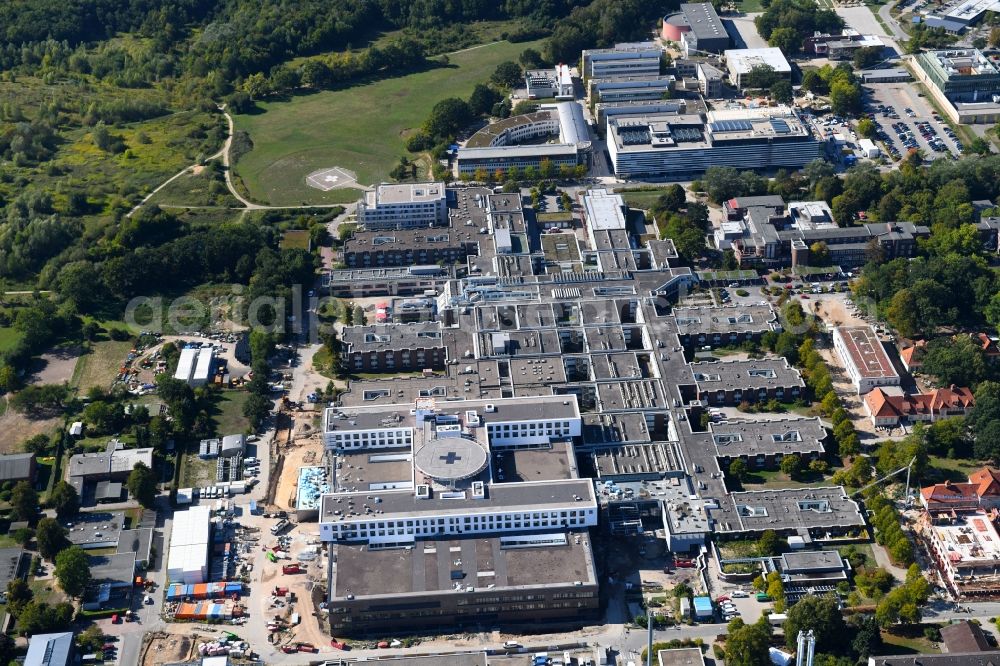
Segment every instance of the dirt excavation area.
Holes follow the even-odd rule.
[[[297,436],[291,443],[279,445],[279,450],[284,456],[281,473],[274,496],[274,504],[281,509],[294,511],[298,480],[298,472],[301,467],[322,465],[323,447],[321,438],[317,433],[306,437]]]
[[[845,294],[829,294],[813,301],[812,311],[830,327],[845,326],[861,326],[866,325],[864,319],[860,317],[855,309],[847,305]],[[804,310],[809,310],[810,306],[805,301],[801,303]]]
[[[177,634],[159,633],[153,634],[150,638],[142,660],[142,666],[159,666],[166,663],[183,662],[193,659],[197,656],[197,648],[198,642],[202,642],[198,634],[193,632],[189,632],[185,634]]]

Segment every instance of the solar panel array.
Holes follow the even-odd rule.
[[[724,120],[710,123],[710,127],[713,132],[734,132],[747,131],[751,130],[753,126],[751,122],[746,120]]]
[[[672,128],[672,134],[676,141],[702,141],[702,134],[701,130],[694,128]]]
[[[790,129],[789,126],[785,120],[776,118],[769,119],[773,130],[777,133],[789,133]]]
[[[650,142],[650,134],[647,128],[629,128],[619,130],[619,135],[622,141],[623,145],[638,145],[645,144]]]

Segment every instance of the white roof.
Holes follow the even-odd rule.
[[[175,379],[187,381],[191,378],[194,368],[196,358],[200,350],[196,348],[184,348],[181,351],[175,375]]]
[[[594,189],[584,194],[583,201],[587,224],[594,230],[626,229],[626,222],[624,211],[624,202],[621,196],[610,192],[604,189]]]
[[[740,74],[747,73],[756,66],[763,65],[770,65],[777,73],[791,73],[790,65],[780,49],[775,47],[768,48],[746,49],[733,49],[724,51],[724,56],[731,70]]]
[[[202,582],[207,568],[211,512],[208,507],[196,506],[183,511],[175,511],[168,555],[168,577],[170,581],[187,582]]]
[[[194,378],[199,379],[207,379],[211,368],[211,364],[214,356],[214,350],[211,348],[202,348],[198,355],[196,368],[194,374]]]

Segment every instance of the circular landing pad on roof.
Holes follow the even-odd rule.
[[[444,481],[454,481],[466,479],[476,476],[486,468],[488,461],[488,455],[485,449],[477,443],[460,437],[448,437],[437,439],[417,451],[414,457],[414,462],[418,469],[431,478]]]

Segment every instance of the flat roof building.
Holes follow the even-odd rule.
[[[584,211],[584,221],[587,226],[588,236],[590,240],[591,248],[595,249],[599,246],[595,234],[600,231],[619,230],[626,230],[626,214],[627,208],[621,196],[605,189],[594,189],[583,192],[581,198]]]
[[[939,103],[952,121],[964,124],[996,122],[1000,117],[1000,70],[981,51],[974,49],[950,49],[921,53],[916,57],[914,72],[927,85],[932,97]],[[932,25],[929,18],[927,24]]]
[[[89,511],[80,513],[69,523],[62,523],[67,529],[67,537],[71,544],[79,546],[86,550],[104,548],[117,548],[122,530],[125,522],[125,513],[120,511],[106,512]]]
[[[614,116],[607,119],[607,146],[616,175],[620,178],[631,178],[639,176],[663,176],[680,179],[684,176],[701,173],[711,166],[731,166],[738,169],[764,169],[776,166],[801,167],[820,155],[820,142],[792,107],[772,107],[714,110],[704,114],[654,114],[635,116]]]
[[[924,525],[923,534],[927,540],[933,560],[950,590],[958,597],[996,595],[1000,590],[1000,571],[996,565],[1000,557],[1000,537],[988,513],[981,512],[952,514],[950,518],[939,519]]]
[[[603,79],[593,79],[590,83],[590,93],[593,99],[601,103],[616,103],[635,101],[649,100],[659,101],[673,89],[675,80],[674,76],[661,76],[643,76],[615,77],[609,80]]]
[[[756,67],[765,66],[770,66],[779,77],[791,79],[791,67],[780,48],[769,47],[767,48],[743,49],[730,49],[723,53],[732,84],[739,88],[744,88],[744,77]]]
[[[800,230],[829,229],[837,227],[831,208],[825,201],[795,201],[788,204],[788,213],[792,226]]]
[[[714,346],[737,345],[748,340],[759,339],[762,334],[769,331],[778,331],[782,328],[773,309],[769,304],[763,305],[729,305],[718,307],[675,307],[672,313],[676,323],[678,338],[683,346]]]
[[[379,548],[356,544],[337,544],[330,547],[337,564],[332,570],[328,595],[331,629],[335,635],[362,633],[390,625],[401,628],[480,626],[484,623],[527,626],[549,623],[579,624],[595,615],[599,606],[598,583],[587,532],[553,531],[548,533],[428,538],[406,548]]]
[[[446,192],[444,182],[431,182],[412,184],[378,184],[374,190],[366,192],[363,198],[358,201],[357,212],[358,223],[368,230],[378,230],[406,228],[445,224],[448,219]]]
[[[847,574],[849,566],[836,550],[803,550],[788,552],[774,559],[780,571],[783,583],[790,589],[794,589],[797,594],[810,587],[819,586],[830,586],[847,579]]]
[[[899,386],[900,378],[884,349],[874,329],[870,326],[834,327],[833,337],[834,347],[859,395],[863,395],[879,386]]]
[[[579,164],[579,149],[575,144],[563,143],[554,144],[518,145],[477,148],[460,148],[456,160],[456,167],[458,174],[472,176],[477,170],[482,169],[491,174],[498,170],[505,172],[513,167],[522,170],[529,167],[537,169],[547,160],[556,169],[562,166],[575,166]]]
[[[742,402],[761,402],[769,400],[790,401],[800,396],[805,385],[798,370],[789,365],[784,357],[749,360],[701,362],[692,363],[690,367],[697,387],[699,398],[713,405],[736,405]]]
[[[640,42],[638,43],[619,43],[612,48],[583,50],[582,55],[583,70],[582,74],[585,79],[594,78],[607,78],[612,76],[644,74],[649,75],[659,74],[663,52],[662,48],[654,42]]]
[[[781,535],[799,535],[809,542],[815,539],[855,532],[865,527],[866,523],[857,503],[849,497],[842,486],[742,492],[734,492],[720,502],[720,509],[711,509],[712,518],[715,522],[715,532],[722,535],[731,534],[736,535],[759,534],[766,530],[773,530]]]
[[[924,52],[917,56],[917,64],[931,83],[953,101],[990,101],[992,95],[1000,93],[1000,72],[987,56],[977,49],[951,49]]]
[[[553,98],[560,99],[574,99],[574,87],[569,66],[564,64],[559,64],[554,69],[538,70],[526,70],[525,75],[525,85],[528,98],[533,99]]]
[[[818,458],[826,452],[823,443],[828,434],[818,418],[785,418],[773,420],[732,420],[709,424],[712,442],[722,469],[728,469],[729,463],[738,458],[743,460],[752,468],[777,467],[784,456],[797,455],[805,462]]]
[[[663,650],[657,651],[657,658],[659,666],[704,666],[705,662],[701,647],[692,647],[690,648],[682,648]]]

